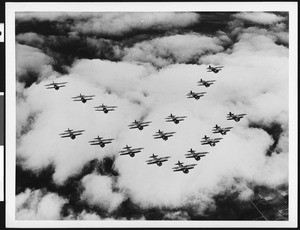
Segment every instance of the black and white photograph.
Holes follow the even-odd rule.
[[[260,225],[273,222],[280,226],[291,221],[291,187],[290,181],[298,175],[291,174],[291,159],[297,159],[295,148],[291,148],[291,111],[290,104],[291,82],[296,82],[295,66],[291,67],[291,13],[284,8],[258,10],[218,8],[192,7],[188,10],[142,8],[106,9],[91,2],[87,11],[82,4],[75,9],[71,2],[60,9],[59,2],[56,11],[51,6],[30,10],[28,4],[14,11],[12,28],[5,33],[11,40],[13,63],[7,64],[13,74],[5,76],[13,91],[9,100],[15,107],[7,117],[13,124],[9,132],[7,149],[10,149],[6,176],[14,170],[11,181],[6,177],[6,194],[10,193],[14,207],[6,216],[21,225],[35,221],[44,220],[81,226],[92,223],[99,227],[107,223],[117,226],[121,223],[130,226],[139,223],[146,225],[155,221],[155,226],[172,226],[178,223],[196,226],[221,226],[226,221],[233,224],[242,222]],[[40,226],[44,222],[33,222]]]

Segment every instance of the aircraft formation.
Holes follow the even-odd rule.
[[[146,162],[147,165],[155,164],[160,167],[172,157],[170,156],[160,156],[153,153]],[[117,153],[121,155],[128,155],[134,158],[137,153],[141,153],[144,148],[142,147],[134,147],[127,145]],[[184,155],[186,159],[192,159],[199,161],[210,152],[197,151],[191,148]],[[172,169],[175,172],[182,172],[186,174],[198,164],[184,164],[184,162],[178,161]],[[99,145],[102,149],[116,139],[110,138],[106,138],[98,136],[89,142],[90,145]],[[84,130],[74,130],[69,128],[63,132],[59,134],[61,138],[65,138],[70,137],[73,141],[78,136],[83,134]],[[135,120],[128,125],[129,129],[137,129],[141,131],[152,123],[152,121]],[[154,139],[161,139],[165,141],[174,136],[175,131],[163,131],[159,129],[153,136]],[[212,147],[218,143],[224,138],[218,137],[212,138],[206,135],[200,140],[201,145],[208,145]],[[176,125],[185,120],[188,116],[177,116],[171,113],[170,115],[165,118],[165,122],[175,123]],[[118,106],[110,105],[105,105],[103,102],[101,105],[94,107],[96,111],[101,111],[106,114],[110,112],[115,111]],[[216,124],[212,129],[212,133],[217,134],[225,135],[234,127],[222,127]],[[96,95],[85,95],[81,94],[70,98],[74,101],[80,101],[83,103],[93,99]],[[67,82],[53,82],[44,86],[48,89],[53,89],[58,90],[62,87],[66,87]],[[229,112],[226,116],[226,120],[233,120],[238,123],[246,114],[236,114]],[[198,100],[206,94],[206,92],[194,92],[192,90],[185,96]],[[199,86],[203,86],[207,88],[216,82],[216,80],[205,80],[201,79],[197,82]],[[209,65],[206,72],[212,72],[216,74],[223,68],[223,66],[213,67]]]

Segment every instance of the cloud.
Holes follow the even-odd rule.
[[[228,38],[223,33],[221,38],[216,37],[212,37],[196,34],[186,34],[182,35],[175,35],[153,39],[153,40],[136,43],[133,47],[125,48],[123,60],[128,61],[133,61],[147,63],[152,63],[156,66],[161,67],[174,63],[184,63],[198,58],[202,55],[206,53],[214,53],[218,52],[223,51],[223,43],[228,42]]]
[[[83,183],[84,190],[81,196],[82,199],[87,201],[90,205],[94,205],[99,206],[104,209],[110,212],[118,208],[118,207],[124,199],[124,195],[120,193],[114,192],[112,186],[113,186],[113,182],[111,178],[107,176],[95,175],[91,174],[86,176],[82,179],[82,185]]]
[[[17,43],[16,48],[16,64],[17,62],[16,70],[17,78],[18,78],[20,82],[26,82],[26,87],[30,86],[33,82],[39,81],[44,78],[48,77],[53,74],[55,74],[55,73],[52,68],[51,63],[53,62],[52,58],[46,55],[39,49],[24,45],[21,45]]]
[[[258,24],[267,25],[271,25],[276,23],[281,22],[285,20],[285,17],[280,16],[273,13],[259,12],[241,12],[243,13],[238,13],[233,15],[233,17],[253,23]]]
[[[84,34],[102,34],[121,35],[127,32],[139,29],[140,30],[152,29],[159,30],[165,30],[178,27],[178,28],[185,27],[197,22],[200,18],[199,14],[193,13],[171,13],[165,12],[167,13],[104,13],[100,16],[96,17],[93,17],[86,21],[81,21],[75,24],[72,30],[77,31]]]
[[[62,207],[67,201],[53,193],[45,193],[41,190],[36,190],[32,191],[28,188],[24,193],[20,193],[16,198],[16,219],[21,220],[60,220],[60,212]]]
[[[97,164],[93,173],[87,172],[80,180],[83,189],[79,197],[86,202],[90,209],[72,213],[66,218],[75,219],[103,219],[118,215],[119,209],[126,207],[125,203],[129,199],[139,212],[155,209],[164,214],[159,217],[167,219],[191,219],[190,211],[197,217],[219,210],[216,196],[230,189],[237,194],[238,202],[246,202],[254,196],[253,188],[250,184],[267,186],[273,188],[288,183],[288,62],[289,48],[280,44],[279,40],[283,41],[287,31],[283,22],[279,21],[269,29],[255,26],[248,27],[242,23],[237,31],[231,26],[242,18],[236,18],[227,31],[219,31],[211,35],[204,35],[194,32],[158,36],[149,40],[134,42],[132,46],[122,43],[109,43],[114,53],[119,55],[118,61],[95,58],[75,58],[67,68],[67,72],[56,78],[53,74],[44,74],[46,69],[51,67],[53,60],[50,52],[48,57],[39,49],[20,44],[17,50],[24,56],[29,55],[30,59],[17,59],[19,71],[25,73],[32,69],[41,77],[38,81],[25,88],[23,84],[18,83],[19,96],[17,103],[17,130],[20,138],[17,144],[17,156],[22,159],[22,168],[38,171],[50,165],[54,167],[53,182],[58,186],[63,186],[69,178],[82,172],[83,167],[93,161],[102,162],[105,157],[110,157],[115,175],[101,173],[102,164]],[[116,29],[120,26],[125,29],[120,33],[138,28],[133,24],[126,27],[116,20],[124,17],[129,21],[134,19],[125,14],[104,14],[91,19],[87,16],[86,23],[92,23],[86,28],[93,32],[97,30],[93,26],[101,20],[112,20],[109,25]],[[200,145],[200,139],[205,135],[216,137],[220,135],[212,133],[212,128],[215,124],[234,127],[215,147]],[[188,174],[173,172],[172,168],[178,160],[198,164]],[[58,134],[68,128],[85,130],[82,136],[78,136],[75,140],[60,138]],[[134,147],[145,148],[133,158],[126,156],[121,156],[117,153],[127,144]],[[145,163],[153,153],[162,156],[172,156],[162,167]],[[115,139],[112,143],[102,148],[87,143],[97,135]],[[191,148],[210,153],[198,162],[193,159],[187,159],[183,156]],[[153,122],[142,131],[128,129],[128,125],[135,119],[149,120]],[[152,136],[158,129],[177,132],[168,141],[154,140]],[[68,81],[67,87],[57,90],[46,90],[43,85],[55,80],[60,81]],[[186,120],[177,125],[165,122],[165,118],[171,113],[188,116]],[[119,106],[116,110],[107,114],[94,111],[94,107],[102,103]],[[236,113],[247,113],[246,117],[238,123],[226,120],[226,114],[230,111]],[[93,100],[86,103],[74,102],[70,98],[80,94],[95,95]],[[186,98],[186,94],[191,90],[198,92],[208,92],[199,101]],[[95,37],[87,37],[86,42],[101,49],[105,46],[102,39]],[[215,84],[205,89],[196,85],[200,78],[207,80],[216,80]],[[208,73],[206,69],[208,64],[225,66],[218,74]],[[22,34],[17,39],[27,42],[40,39],[36,34]],[[281,128],[275,136],[268,129],[273,123]],[[145,19],[147,29],[158,22]],[[80,38],[80,33],[91,33],[83,30],[79,33],[72,33],[69,37]],[[95,207],[105,210],[107,217],[101,216]],[[28,191],[19,197],[27,200],[32,191]],[[58,37],[52,37],[55,42],[59,41]],[[100,27],[98,33],[106,30]],[[37,58],[38,65],[32,65]],[[43,43],[43,49],[48,46]],[[175,21],[172,25],[179,24]],[[239,184],[235,178],[239,178]],[[143,218],[146,214],[137,218]]]

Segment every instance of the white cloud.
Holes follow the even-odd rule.
[[[26,189],[26,191],[17,195],[16,200],[16,219],[21,220],[57,220],[61,219],[60,214],[61,209],[63,205],[67,202],[66,200],[53,193],[49,193],[45,194],[42,190],[34,190]]]
[[[18,41],[18,43],[24,43],[28,45],[33,46],[41,45],[43,44],[45,39],[44,36],[41,35],[33,32],[30,32],[26,33],[18,34],[16,37],[16,41]]]
[[[148,62],[152,63],[156,66],[162,67],[176,62],[182,63],[187,62],[202,55],[207,52],[218,52],[223,51],[223,43],[228,42],[228,37],[221,33],[221,39],[217,37],[212,37],[196,34],[192,34],[178,35],[174,35],[160,38],[156,38],[152,40],[148,41],[144,41],[136,44],[132,47],[124,49],[124,55],[123,60],[128,61],[134,61],[146,63]]]
[[[243,13],[238,13],[234,15],[233,16],[238,19],[240,19],[254,23],[259,24],[265,25],[269,25],[277,23],[282,21],[286,18],[272,13],[260,12],[241,12]]]
[[[47,55],[43,53],[40,49],[32,47],[25,45],[21,45],[17,43],[16,46],[16,73],[18,78],[23,77],[27,81],[31,76],[27,74],[32,73],[37,74],[40,79],[42,79],[48,77],[53,74],[57,74],[53,70],[51,64],[53,63],[53,59]]]
[[[84,190],[81,196],[81,200],[85,200],[91,205],[95,205],[100,207],[110,212],[114,211],[121,204],[124,199],[124,195],[120,193],[114,192],[113,191],[113,183],[112,178],[111,178],[107,176],[103,176],[94,174],[92,174],[85,176],[82,180],[82,182]]]

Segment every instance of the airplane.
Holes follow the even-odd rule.
[[[110,111],[114,111],[117,106],[110,106],[104,105],[102,102],[102,105],[94,107],[95,108],[97,109],[94,111],[102,111],[106,114]]]
[[[51,83],[44,86],[48,87],[45,89],[53,89],[54,87],[55,90],[59,90],[60,87],[65,87],[68,82],[60,82],[60,83],[52,81],[54,82]]]
[[[166,141],[167,139],[168,141],[168,138],[173,136],[174,133],[177,133],[175,132],[164,132],[160,130],[159,130],[153,135],[154,139],[158,139],[161,138]]]
[[[133,148],[130,146],[127,145],[123,148],[124,150],[119,151],[120,155],[128,155],[132,157],[134,157],[136,153],[142,152],[140,151],[145,148]]]
[[[244,117],[246,114],[236,114],[236,115],[230,112],[229,113],[228,115],[227,113],[227,120],[235,120],[236,122],[240,121],[240,119]]]
[[[171,113],[166,119],[165,117],[166,122],[175,122],[173,123],[178,124],[179,122],[185,120],[183,119],[187,117],[185,116],[176,116]]]
[[[149,157],[152,158],[152,159],[146,161],[148,165],[149,164],[157,164],[159,167],[162,166],[162,162],[169,161],[167,160],[171,157],[170,156],[160,157],[158,157],[158,155],[153,154]]]
[[[206,135],[202,138],[203,140],[201,141],[201,145],[204,145],[209,144],[211,146],[215,146],[216,144],[216,143],[220,142],[221,139],[224,139],[222,138],[213,138],[213,139],[209,137],[207,137]]]
[[[138,128],[139,130],[143,130],[144,127],[149,126],[149,123],[151,123],[151,121],[144,122],[142,121],[138,121],[136,120],[133,122],[129,125],[128,124],[129,128],[129,129],[133,129]]]
[[[197,164],[192,164],[184,165],[183,162],[178,161],[175,165],[177,165],[177,166],[172,168],[174,172],[181,171],[186,174],[189,173],[189,170],[194,168]]]
[[[204,94],[207,92],[200,92],[198,93],[191,91],[186,95],[188,99],[189,98],[195,98],[197,100],[201,99],[199,98],[205,95]]]
[[[68,129],[63,132],[64,133],[58,134],[61,135],[61,138],[71,137],[69,138],[74,139],[77,137],[75,136],[82,135],[82,131],[83,132],[86,130],[81,130],[73,131],[73,130],[68,128]]]
[[[185,153],[186,158],[196,158],[194,159],[198,161],[202,158],[201,157],[207,156],[205,154],[209,153],[207,152],[197,152],[191,148],[188,152],[190,153],[186,154]]]
[[[87,100],[92,100],[95,95],[88,95],[90,96],[82,95],[81,92],[79,96],[72,97],[73,101],[81,101],[82,103],[86,103]]]
[[[213,126],[213,133],[221,133],[222,135],[226,135],[226,133],[230,131],[230,129],[234,128],[232,127],[227,127],[221,128],[221,127],[217,125],[216,124],[214,128]]]
[[[102,148],[105,147],[105,144],[108,144],[113,142],[111,141],[115,139],[104,139],[103,137],[99,137],[99,135],[95,138],[93,139],[95,140],[89,141],[90,145],[100,145]]]
[[[212,72],[217,73],[225,66],[219,66],[213,67],[209,65],[208,69],[207,67],[208,71],[206,72]]]
[[[208,87],[213,84],[215,84],[213,83],[217,80],[211,80],[207,81],[200,79],[200,81],[198,81],[198,86],[203,86]]]

